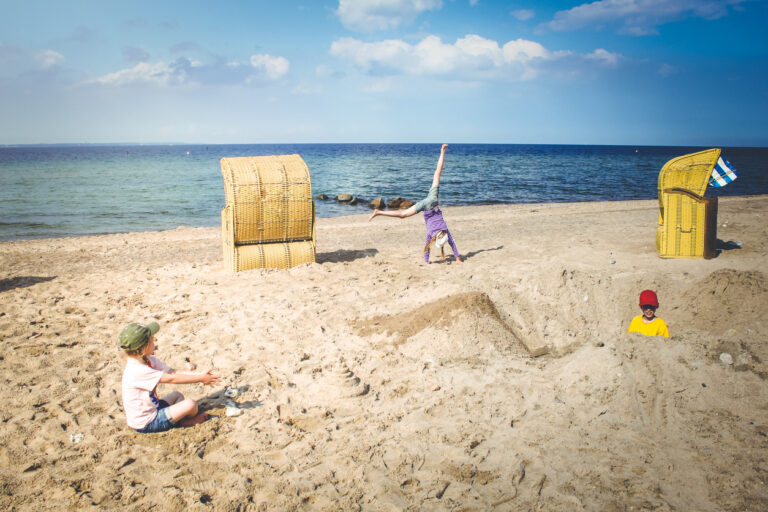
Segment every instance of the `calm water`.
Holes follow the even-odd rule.
[[[313,182],[313,195],[324,193],[332,197],[347,192],[366,200],[380,196],[387,200],[399,196],[418,201],[428,192],[439,153],[439,144],[285,144],[277,145],[68,146],[0,147],[0,240],[168,229],[184,226],[212,226],[220,224],[219,213],[224,204],[224,190],[218,161],[223,157],[299,153],[308,164]],[[656,198],[658,170],[670,158],[706,148],[678,147],[454,144],[449,147],[440,190],[441,205],[590,201]],[[708,195],[768,194],[768,148],[723,148],[723,155],[739,170],[739,180],[721,189],[708,188]],[[317,215],[323,217],[356,214],[370,211],[365,200],[358,206],[339,205],[334,201],[317,201]]]

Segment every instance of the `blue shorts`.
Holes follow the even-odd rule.
[[[430,188],[427,197],[415,204],[417,214],[418,213],[424,211],[433,209],[438,206],[438,200],[439,186],[434,186]]]
[[[135,430],[140,433],[153,433],[167,431],[177,426],[170,418],[168,411],[169,404],[165,400],[160,400],[156,417],[142,429]]]

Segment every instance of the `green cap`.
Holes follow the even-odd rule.
[[[132,351],[140,349],[148,343],[150,336],[156,334],[159,330],[159,326],[157,322],[152,322],[146,325],[135,323],[128,324],[122,331],[119,336],[119,347],[128,351]]]

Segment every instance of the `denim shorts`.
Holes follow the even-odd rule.
[[[155,418],[142,429],[137,429],[137,432],[142,433],[153,433],[166,431],[175,427],[176,425],[170,418],[168,410],[169,405],[165,400],[160,400],[158,410]]]
[[[417,214],[418,213],[424,211],[433,209],[438,206],[438,202],[439,186],[435,186],[430,188],[428,195],[422,200],[415,204]]]

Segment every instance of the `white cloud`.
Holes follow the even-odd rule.
[[[226,60],[222,58],[207,63],[199,60],[181,57],[170,63],[162,62],[141,62],[132,67],[104,75],[94,81],[103,85],[121,86],[137,83],[149,84],[161,87],[236,84],[240,83],[260,86],[284,76],[290,68],[290,62],[282,57],[261,54],[251,56],[249,64]]]
[[[43,69],[47,69],[64,60],[64,56],[55,51],[51,50],[44,50],[34,54],[34,58],[40,65]]]
[[[133,83],[147,83],[164,86],[183,84],[186,80],[186,76],[184,72],[176,69],[163,62],[150,63],[144,62],[140,62],[131,68],[125,69],[99,77],[96,82],[101,84],[108,85],[121,86]]]
[[[471,6],[475,6],[477,5],[479,0],[469,0],[470,7]]]
[[[366,43],[353,38],[342,38],[332,43],[330,53],[335,56],[341,57],[352,61],[353,63],[362,68],[370,68],[371,64],[376,62],[389,63],[396,63],[400,57],[404,57],[412,51],[412,46],[401,40],[389,40],[373,43]]]
[[[586,58],[594,60],[599,62],[609,67],[616,67],[620,58],[619,54],[609,52],[603,49],[597,49],[590,54],[586,55]]]
[[[436,10],[442,7],[442,0],[339,0],[339,6],[336,13],[343,25],[351,30],[362,32],[371,32],[396,28],[401,25],[409,24],[421,13],[428,10]]]
[[[506,43],[503,49],[506,60],[510,62],[516,61],[526,63],[536,59],[548,60],[555,56],[551,53],[539,43],[521,39]]]
[[[525,21],[534,17],[536,12],[532,9],[521,9],[517,10],[513,10],[509,14],[520,21]]]
[[[386,76],[395,74],[451,76],[463,80],[499,78],[517,80],[529,80],[535,78],[543,68],[555,62],[562,62],[569,59],[578,66],[588,62],[598,62],[604,65],[615,66],[621,56],[599,49],[588,55],[581,55],[566,51],[550,51],[537,42],[521,39],[510,41],[501,46],[497,42],[471,33],[453,44],[443,43],[439,37],[430,34],[414,46],[401,40],[388,40],[370,43],[351,38],[342,38],[333,43],[330,50],[331,55],[349,61],[367,73],[376,76]]]
[[[257,54],[250,57],[250,62],[253,67],[265,73],[267,77],[274,80],[284,76],[289,71],[290,65],[289,61],[283,57],[279,56],[275,57],[267,54]]]
[[[747,0],[600,0],[590,3],[586,3],[565,11],[558,11],[552,21],[543,26],[555,31],[564,31],[590,27],[601,29],[614,27],[618,32],[635,35],[657,34],[657,26],[691,17],[715,19],[728,15],[729,7],[742,3]]]

